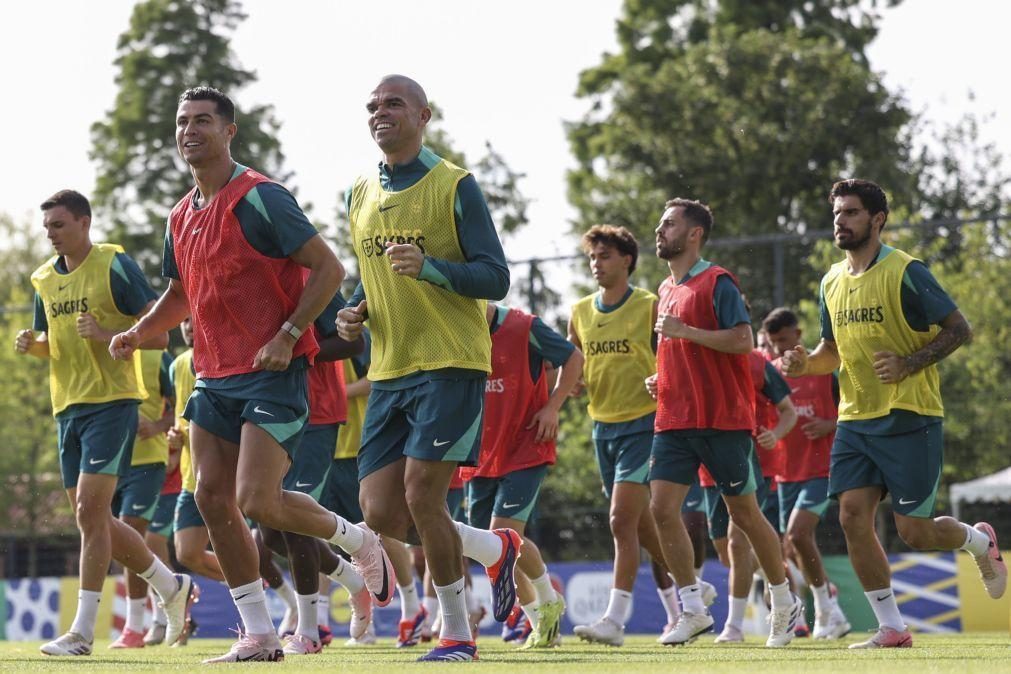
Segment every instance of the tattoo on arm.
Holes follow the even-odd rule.
[[[941,330],[933,340],[921,349],[908,356],[905,360],[910,375],[938,362],[952,353],[971,339],[971,329],[969,323],[960,312],[956,312],[946,320]]]

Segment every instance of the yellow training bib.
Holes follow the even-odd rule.
[[[140,354],[142,369],[142,377],[148,396],[142,403],[139,410],[139,418],[151,421],[158,421],[162,418],[164,407],[164,399],[161,395],[160,377],[161,367],[165,352],[154,350],[141,350]],[[137,439],[134,445],[131,466],[137,466],[158,463],[168,463],[168,444],[167,437],[163,432],[152,437],[144,439]]]
[[[195,387],[196,378],[192,367],[193,350],[189,349],[178,356],[172,363],[172,379],[174,384],[175,400],[175,425],[183,430],[184,440],[180,458],[180,472],[182,480],[182,488],[189,492],[194,493],[196,489],[196,478],[190,451],[189,434],[189,422],[182,416],[187,402]]]
[[[334,459],[343,459],[357,457],[360,447],[361,436],[367,404],[368,396],[360,396],[352,397],[348,396],[347,401],[347,418],[345,423],[339,430],[336,450],[334,455]],[[349,385],[359,380],[352,363],[350,359],[345,359],[343,363],[345,383]]]

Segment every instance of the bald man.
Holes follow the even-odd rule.
[[[486,300],[503,299],[509,288],[509,270],[485,200],[472,174],[445,160],[423,145],[424,130],[433,115],[424,91],[417,82],[400,74],[383,78],[367,99],[369,130],[384,157],[375,170],[358,178],[345,197],[351,232],[362,280],[347,307],[338,314],[338,331],[344,339],[357,340],[367,317],[372,336],[370,379],[372,383],[359,454],[360,500],[367,525],[383,535],[403,541],[418,535],[433,576],[443,618],[440,644],[420,660],[456,661],[477,659],[465,603],[461,553],[487,566],[492,584],[496,619],[505,620],[515,600],[514,569],[522,539],[511,529],[487,531],[452,522],[446,506],[447,489],[458,465],[475,465],[481,437],[485,381],[490,370],[491,341],[485,316]]]

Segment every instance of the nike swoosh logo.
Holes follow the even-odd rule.
[[[880,602],[885,600],[892,596],[892,594],[890,593],[886,595],[881,597],[877,597],[876,599]]]
[[[149,506],[143,505],[133,504],[132,507],[135,511],[136,510],[140,511],[145,509]]]
[[[433,446],[438,447],[440,447],[450,443],[450,441],[446,441],[440,442],[436,439],[437,440],[433,441]]]
[[[907,500],[900,498],[899,503],[901,505],[905,505],[912,504],[918,502],[915,500]]]
[[[687,501],[686,504],[687,507],[696,507],[701,502],[697,500],[693,501]]]
[[[238,601],[245,598],[245,597],[249,596],[250,593],[245,593],[241,595],[233,598],[233,601]]]
[[[387,211],[400,205],[401,204],[389,204],[391,205],[382,206],[382,205],[378,207],[379,212],[381,213]]]
[[[381,592],[376,594],[375,596],[379,603],[385,603],[389,598],[389,581],[387,568],[385,563],[382,564],[383,572],[383,582]]]
[[[855,288],[851,288],[849,289],[849,293],[851,294],[856,291],[859,290],[859,287]]]
[[[98,465],[102,463],[104,463],[108,461],[108,459],[104,459],[98,460],[94,459],[90,459],[89,462],[90,465]]]
[[[296,485],[295,486],[300,488],[303,487],[311,486],[313,484],[311,483],[301,483],[300,481],[296,481]]]
[[[276,416],[268,411],[261,409],[258,405],[254,407],[254,412],[268,416],[272,417]]]
[[[69,283],[67,284],[58,286],[58,290],[61,291],[62,291],[68,287],[69,287],[70,284]]]
[[[509,509],[517,507],[521,505],[521,503],[505,503],[507,504],[503,504],[503,508]]]
[[[731,488],[734,488],[741,485],[745,481],[741,480],[743,481],[733,482],[731,482],[730,485]]]
[[[601,322],[603,323],[598,323],[597,326],[598,328],[602,328],[609,324],[609,322]]]
[[[192,231],[192,235],[195,235],[199,233],[203,228],[201,227],[199,228],[197,228]]]

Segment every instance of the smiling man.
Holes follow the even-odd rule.
[[[176,145],[197,184],[171,211],[165,241],[162,274],[170,279],[169,287],[146,318],[111,341],[110,353],[124,359],[151,333],[173,327],[192,313],[196,383],[183,414],[190,424],[190,445],[197,478],[195,498],[244,628],[230,652],[207,662],[276,661],[284,656],[267,609],[256,548],[243,514],[269,528],[327,539],[345,549],[360,568],[378,604],[390,601],[386,582],[388,562],[376,536],[322,508],[310,495],[283,490],[280,485],[302,438],[309,417],[307,371],[319,349],[309,327],[335,295],[345,270],[285,188],[231,159],[230,144],[237,132],[234,105],[226,95],[211,87],[197,87],[181,94],[176,115]]]
[[[443,620],[440,644],[421,660],[463,661],[477,659],[464,597],[464,574],[461,553],[487,566],[492,584],[496,619],[505,620],[515,601],[513,572],[521,541],[515,530],[482,531],[451,520],[445,500],[457,464],[475,465],[481,438],[485,381],[491,369],[491,341],[485,316],[486,299],[502,299],[509,289],[509,271],[487,204],[473,175],[443,159],[422,144],[424,131],[432,115],[425,92],[417,82],[400,74],[384,77],[367,99],[368,127],[384,158],[375,169],[358,178],[345,197],[351,232],[362,280],[347,308],[338,313],[338,332],[348,341],[358,338],[367,317],[372,336],[370,380],[372,384],[359,452],[360,501],[367,524],[384,535],[404,542],[416,528],[435,583]]]
[[[850,648],[909,647],[913,641],[898,609],[888,562],[874,529],[878,503],[889,492],[899,537],[916,550],[967,550],[974,558],[989,596],[1000,599],[1006,589],[1007,573],[992,526],[984,522],[971,526],[949,517],[932,517],[943,466],[943,407],[936,364],[969,340],[972,332],[966,319],[921,261],[880,241],[889,211],[886,193],[873,182],[851,178],[834,184],[828,198],[833,207],[835,244],[846,253],[846,259],[834,264],[821,281],[821,342],[810,355],[801,344],[782,352],[783,370],[790,376],[824,375],[839,369],[840,404],[836,434],[831,448],[829,494],[839,499],[840,517],[851,561],[880,626],[874,637]]]
[[[146,580],[161,598],[167,615],[167,640],[172,644],[182,632],[193,586],[190,576],[174,574],[145,547],[142,536],[127,524],[112,517],[111,506],[119,479],[128,473],[139,421],[138,405],[146,395],[138,356],[121,362],[111,359],[107,345],[115,332],[127,328],[154,306],[155,294],[138,266],[117,244],[93,244],[90,237],[91,209],[86,196],[71,190],[61,190],[41,204],[45,231],[57,254],[32,273],[31,281],[36,290],[34,329],[19,331],[14,345],[17,353],[48,359],[53,413],[56,420],[62,478],[81,533],[80,582],[77,611],[69,632],[41,647],[42,654],[58,656],[91,655],[100,598],[111,558]],[[153,331],[145,348],[161,349],[168,344],[165,331]]]

